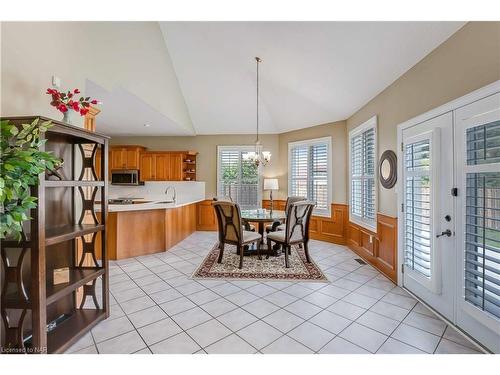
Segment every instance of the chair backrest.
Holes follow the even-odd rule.
[[[287,213],[286,230],[285,234],[286,243],[290,243],[302,241],[308,241],[309,237],[309,223],[315,204],[314,202],[305,200],[307,201],[300,201],[290,204]]]
[[[219,232],[219,242],[227,242],[235,244],[241,244],[243,237],[241,222],[241,212],[238,204],[221,200],[212,202],[217,216]]]
[[[288,210],[290,205],[297,202],[302,201],[306,201],[307,199],[306,197],[298,196],[291,196],[287,198],[285,208],[285,213],[288,214]]]
[[[229,196],[215,196],[214,198],[213,196],[213,201],[222,201],[233,202],[232,198]]]

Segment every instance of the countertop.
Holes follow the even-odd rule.
[[[167,209],[176,208],[196,203],[205,200],[203,199],[188,200],[183,202],[169,203],[159,203],[165,201],[165,199],[161,200],[151,200],[145,199],[143,200],[139,199],[134,202],[139,202],[146,201],[147,203],[121,204],[108,204],[108,212],[113,212],[136,211],[150,210],[161,209]],[[96,212],[100,211],[100,205],[96,203]]]

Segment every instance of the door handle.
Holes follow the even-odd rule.
[[[442,232],[441,233],[441,234],[436,235],[436,239],[437,238],[444,236],[451,237],[452,233],[450,229],[448,229]]]

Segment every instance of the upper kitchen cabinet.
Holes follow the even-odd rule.
[[[146,149],[141,146],[130,145],[132,146],[115,146],[111,147],[110,156],[110,170],[123,169],[139,169],[140,165],[140,154]]]
[[[140,153],[139,169],[141,181],[196,181],[196,157],[197,153],[192,151],[149,151]]]

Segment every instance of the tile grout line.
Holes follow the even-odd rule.
[[[195,279],[191,279],[192,272],[188,270],[187,273],[178,269],[174,266],[172,264],[183,262],[189,263],[196,269],[197,265],[189,260],[194,259],[198,259],[195,261],[199,261],[199,258],[205,259],[206,255],[204,256],[190,249],[179,246],[181,250],[192,254],[193,256],[186,254],[184,254],[190,258],[184,259],[182,255],[178,255],[174,252],[171,253],[173,257],[179,258],[179,262],[166,263],[165,260],[153,254],[150,255],[158,260],[161,264],[153,264],[149,266],[147,264],[156,263],[154,262],[144,262],[139,259],[134,258],[134,260],[121,265],[117,263],[114,264],[123,272],[123,274],[129,279],[122,282],[128,282],[132,281],[149,299],[153,301],[154,305],[133,312],[133,314],[155,306],[159,307],[161,311],[165,313],[167,317],[173,320],[174,322],[182,331],[176,334],[183,332],[200,347],[202,351],[206,352],[206,348],[219,342],[234,334],[237,337],[260,353],[275,342],[286,336],[286,337],[315,352],[319,352],[321,350],[350,326],[368,311],[371,311],[370,308],[384,298],[388,294],[392,292],[396,286],[390,290],[384,292],[386,293],[379,298],[378,298],[376,302],[368,308],[366,308],[344,300],[347,296],[357,292],[357,290],[375,279],[382,281],[387,280],[379,277],[382,274],[378,273],[363,282],[358,281],[349,279],[349,275],[354,274],[368,277],[368,275],[357,273],[362,266],[357,267],[349,271],[345,270],[342,270],[348,272],[341,277],[330,275],[330,278],[335,277],[335,280],[331,281],[331,280],[322,287],[315,289],[310,289],[305,287],[308,291],[308,293],[300,297],[296,295],[292,294],[284,290],[295,285],[303,286],[299,281],[291,281],[289,286],[280,289],[272,286],[272,281],[268,280],[257,280],[255,285],[244,287],[240,286],[232,281],[239,281],[237,280],[225,280],[224,282],[237,287],[239,290],[224,296],[213,290],[217,285],[213,286],[207,286]],[[143,287],[145,287],[160,280],[168,285],[168,289],[164,290],[172,289],[180,293],[180,297],[167,301],[161,303],[163,304],[174,301],[178,299],[184,298],[195,304],[193,307],[184,311],[187,311],[195,308],[195,307],[200,309],[209,315],[212,318],[209,320],[189,328],[190,329],[197,327],[202,324],[204,324],[213,319],[226,328],[230,333],[219,339],[203,347],[195,340],[181,327],[173,319],[174,316],[182,313],[170,315],[149,295],[151,294],[144,291]],[[305,320],[297,326],[285,332],[279,330],[280,336],[276,339],[265,345],[262,349],[258,349],[241,337],[238,333],[241,330],[257,322],[261,321],[265,324],[270,324],[263,320],[270,315],[281,310],[283,310]],[[327,309],[339,301],[342,301],[362,309],[365,311],[362,314],[354,320],[345,328],[337,334],[334,333],[310,321],[312,319],[319,314],[326,311],[336,314]],[[314,351],[305,344],[287,335],[299,326],[305,323],[306,321],[334,335],[334,337],[330,340],[317,351]],[[220,317],[237,309],[241,309],[257,319],[253,322],[240,328],[236,331],[234,331],[219,320]],[[320,309],[320,311],[311,316],[307,319],[305,319],[301,316],[285,309],[290,305],[300,301],[308,303]],[[219,298],[236,306],[232,309],[216,316],[213,315],[201,306],[204,305],[219,299]],[[243,307],[257,301],[264,301],[276,307],[277,309],[261,317],[255,315]],[[328,297],[335,299],[335,301],[325,307],[317,305],[304,299],[314,293],[320,293]],[[295,300],[282,306],[278,305],[275,303],[266,299],[266,297],[277,292],[282,292],[296,299]],[[354,256],[350,256],[340,262],[329,266],[326,264],[321,264],[321,260],[324,260],[328,258],[337,256],[337,255],[345,257],[342,251],[334,254],[323,257],[317,263],[322,272],[327,272],[327,270],[334,268],[338,268],[338,266],[346,262],[351,262]],[[121,266],[138,263],[151,274],[135,278],[132,276]],[[255,300],[242,304],[237,304],[226,298],[226,297],[240,292],[245,291],[256,297]],[[214,293],[218,297],[200,304],[188,296],[204,291],[208,291]],[[341,298],[337,298],[320,291],[328,285],[332,285],[349,292]],[[161,271],[160,273],[172,271],[180,272],[180,275],[172,277],[169,279],[163,279],[157,272],[148,267],[162,266],[163,265],[167,265],[169,269],[165,271]],[[195,282],[203,287],[203,289],[186,295],[176,289],[189,283],[189,281]],[[249,289],[256,285],[266,285],[274,289],[272,292],[261,296],[253,293]],[[128,315],[123,309],[121,304],[141,297],[143,296],[120,302],[114,298],[116,300],[116,304],[120,307],[130,323],[138,333],[148,349],[151,350],[149,345],[145,341],[138,331],[139,327],[137,329],[130,319]],[[360,284],[355,290],[345,289],[338,285],[337,281],[344,279],[354,283]],[[159,278],[159,279],[143,285],[139,285],[136,281],[149,276],[153,275]],[[391,336],[403,322],[406,317],[415,309],[416,303],[400,322],[379,348],[384,345]],[[168,280],[172,280],[176,278],[180,278],[185,277],[187,281],[185,283],[175,286],[171,285]],[[158,321],[146,324],[146,325],[139,328],[146,327],[159,321],[164,320],[162,319],[158,320]],[[92,333],[91,332],[92,339],[97,350],[97,344]],[[401,308],[401,306],[385,301],[384,302]],[[174,335],[173,335],[159,341],[158,343],[168,339],[176,335]],[[444,332],[443,330],[438,346],[444,336]],[[372,311],[373,313],[381,316],[385,316]],[[369,329],[373,329],[362,324],[358,323]],[[180,266],[186,268],[193,268],[186,265],[187,266]],[[319,251],[317,252],[313,252],[312,256],[316,253],[320,253]],[[398,293],[392,293],[399,295],[406,297]],[[103,342],[112,339],[110,338],[103,341]],[[361,347],[359,345],[352,343],[358,347]],[[212,241],[212,239],[205,241],[206,242]],[[168,252],[161,252],[162,255]],[[367,298],[364,294],[358,293]],[[131,274],[136,271],[130,271]],[[113,338],[118,337],[119,335],[112,337]],[[404,343],[404,344],[412,346],[412,345]],[[270,325],[275,329],[275,326]],[[431,332],[423,331],[432,334]],[[399,341],[399,340],[393,338],[394,340]],[[199,246],[197,248],[202,249]],[[127,332],[125,333],[133,332],[132,331]],[[377,332],[379,331],[375,330],[373,331]],[[378,333],[382,334],[384,333],[380,332]],[[366,269],[371,269],[371,267]],[[113,293],[110,292],[114,296]]]

